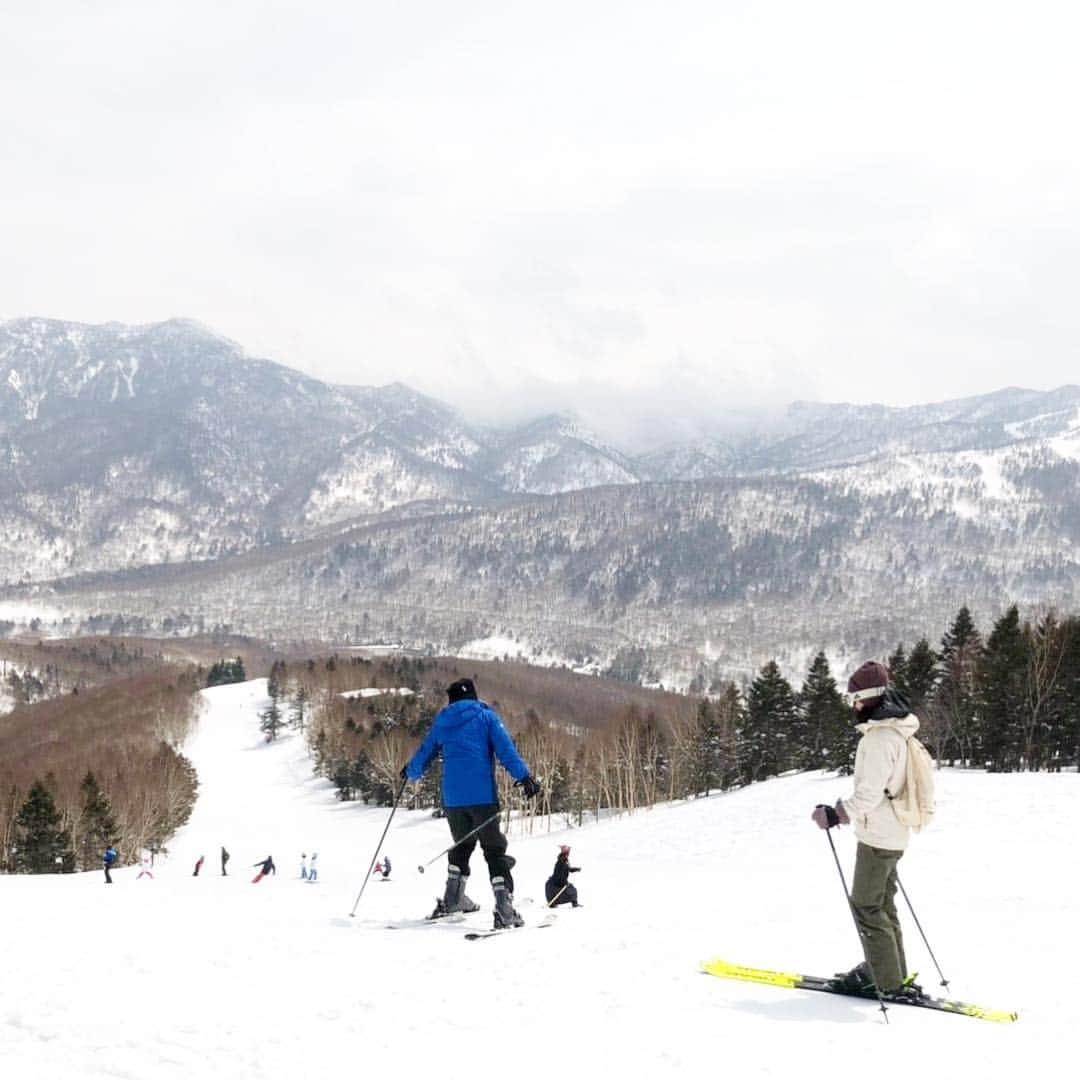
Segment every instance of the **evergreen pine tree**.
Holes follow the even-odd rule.
[[[696,725],[691,749],[690,772],[690,786],[695,795],[709,795],[712,789],[721,789],[723,778],[723,741],[720,715],[716,706],[707,697],[699,702],[696,719]]]
[[[799,694],[799,706],[809,738],[810,752],[803,767],[810,768],[838,769],[846,772],[850,771],[856,740],[850,709],[846,706],[833,678],[824,652],[819,652],[814,659]]]
[[[1055,771],[1069,766],[1080,767],[1080,617],[1073,616],[1063,620],[1061,627],[1063,638],[1062,670],[1058,681],[1052,710],[1054,718],[1053,737],[1053,747],[1049,756]]]
[[[14,870],[19,873],[38,873],[73,872],[76,858],[72,849],[69,831],[63,827],[62,818],[56,807],[53,795],[41,780],[34,782],[26,799],[16,816]]]
[[[100,864],[103,851],[112,841],[117,832],[115,817],[108,799],[101,790],[92,771],[88,771],[81,785],[83,807],[79,822],[78,864],[81,871],[95,868]]]
[[[906,682],[908,658],[904,646],[901,642],[888,658],[886,664],[890,678],[890,683],[898,689],[906,693]]]
[[[268,679],[268,692],[271,697],[278,700],[284,696],[286,692],[286,666],[284,660],[275,660],[272,665]]]
[[[266,736],[268,741],[274,741],[285,724],[276,696],[271,696],[270,704],[260,713],[260,729]]]
[[[742,737],[744,756],[743,766],[745,778],[749,781],[768,779],[791,767],[791,732],[798,729],[798,706],[794,692],[774,661],[768,661],[751,685],[747,698]]]
[[[744,754],[740,737],[740,733],[745,725],[745,705],[738,688],[733,682],[728,682],[722,688],[713,705],[719,728],[722,770],[720,780],[721,789],[725,790],[738,782],[744,774]]]
[[[292,697],[290,717],[290,725],[300,731],[304,731],[304,724],[307,711],[308,693],[305,687],[300,684]]]
[[[951,764],[970,764],[975,752],[977,699],[977,667],[981,652],[981,638],[968,609],[965,605],[960,610],[948,632],[943,637],[939,660],[940,676],[930,705],[927,741],[937,749],[939,760]]]
[[[938,657],[925,637],[918,640],[908,656],[904,671],[904,684],[901,688],[908,697],[913,711],[923,719],[925,707],[934,690],[938,676]]]
[[[1025,707],[1025,685],[1028,651],[1017,608],[1014,604],[994,625],[978,664],[978,694],[979,708],[978,737],[978,760],[991,771],[1013,771],[1020,766],[1021,715]]]

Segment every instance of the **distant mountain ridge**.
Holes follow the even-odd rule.
[[[931,632],[962,602],[991,613],[1002,602],[1073,604],[1080,573],[1080,386],[1040,392],[1012,388],[977,397],[908,408],[796,403],[773,429],[712,437],[635,456],[608,446],[568,417],[550,416],[498,431],[468,423],[453,409],[397,383],[377,388],[327,385],[274,362],[250,358],[235,344],[186,319],[139,327],[22,319],[0,324],[0,582],[12,597],[36,596],[75,620],[100,613],[140,619],[150,631],[200,623],[263,636],[352,640],[383,635],[419,648],[521,649],[525,655],[606,665],[629,649],[678,682],[701,670],[748,671],[763,656],[799,656],[816,647],[860,649],[914,631]]]

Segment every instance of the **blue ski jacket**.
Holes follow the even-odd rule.
[[[420,778],[436,754],[441,752],[443,760],[442,793],[444,807],[491,805],[498,803],[493,765],[496,756],[516,782],[522,780],[530,773],[497,713],[484,702],[466,698],[445,706],[435,717],[431,730],[406,766],[406,776],[414,782]]]

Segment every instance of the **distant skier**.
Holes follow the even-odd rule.
[[[442,798],[455,846],[448,853],[448,875],[444,896],[437,903],[433,918],[458,911],[473,912],[479,908],[465,893],[469,861],[479,839],[487,863],[495,900],[495,929],[523,926],[523,921],[513,906],[513,858],[507,855],[507,840],[499,828],[499,805],[495,783],[494,764],[496,757],[521,788],[526,799],[534,798],[541,790],[540,784],[532,777],[496,711],[479,699],[472,679],[461,678],[447,688],[448,704],[436,715],[431,730],[400,774],[403,780],[418,781],[437,754],[443,755]]]
[[[317,868],[316,864],[318,856],[316,852],[313,851],[311,855],[308,871],[308,880],[310,884],[317,880]]]
[[[221,870],[221,876],[227,876],[227,872],[226,868],[230,857],[229,853],[223,845],[220,852]]]
[[[147,875],[153,881],[154,875],[152,871],[152,863],[151,858],[147,853],[143,853],[140,857],[140,868],[136,881]]]
[[[200,855],[195,864],[193,872],[193,876],[199,876],[200,871],[204,863],[204,856]]]
[[[553,907],[568,903],[575,907],[581,906],[578,901],[578,894],[575,886],[569,882],[569,874],[581,871],[579,867],[570,866],[569,859],[571,850],[569,846],[562,845],[552,873],[545,883],[545,895],[548,906]]]
[[[113,845],[109,845],[103,853],[103,865],[105,880],[105,884],[113,884],[110,872],[117,860],[118,856],[116,849]]]
[[[260,868],[259,873],[253,878],[252,883],[258,883],[266,876],[270,874],[276,875],[276,867],[272,860],[272,856],[268,855],[265,860],[252,865]]]
[[[306,880],[308,876],[307,856],[306,853],[302,853],[300,861],[300,877],[302,880]]]
[[[373,872],[373,876],[381,876],[381,880],[388,880],[391,869],[391,864],[388,856],[384,856],[382,860],[376,863]]]

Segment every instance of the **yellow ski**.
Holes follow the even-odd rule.
[[[855,993],[839,988],[832,979],[751,967],[731,963],[721,958],[713,958],[702,963],[701,968],[705,973],[720,977],[792,989],[800,989],[857,997],[877,1001],[875,994]],[[885,998],[886,1005],[901,1005],[932,1009],[1002,1023],[1012,1022],[1018,1020],[1018,1012],[992,1009],[960,1001],[924,996],[912,999],[895,999]]]

